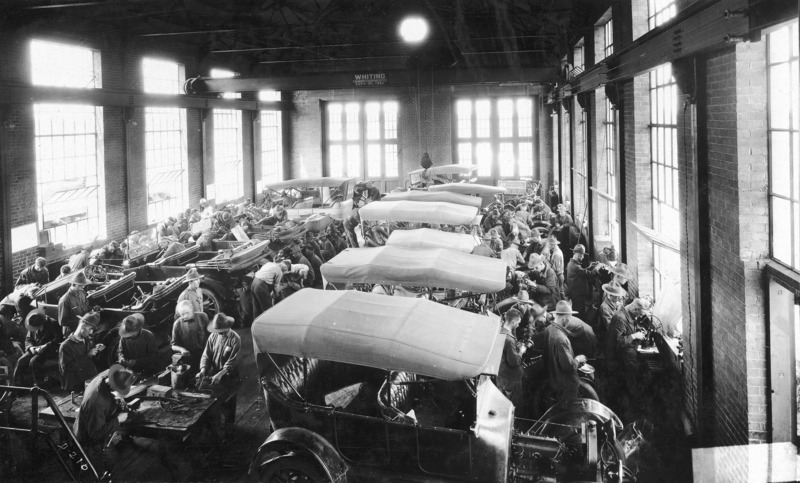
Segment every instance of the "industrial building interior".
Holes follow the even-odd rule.
[[[638,416],[647,423],[637,481],[798,481],[800,334],[800,3],[786,0],[129,0],[1,0],[0,8],[0,298],[12,295],[22,272],[44,258],[52,280],[74,254],[144,233],[186,208],[268,202],[270,186],[281,181],[335,178],[368,181],[382,194],[405,191],[415,170],[472,164],[471,183],[512,189],[565,206],[586,248],[586,264],[614,252],[644,296],[671,316],[658,324],[673,352],[640,367],[647,385],[625,411],[609,404],[626,426]],[[159,446],[159,438],[134,438],[113,478],[126,481],[235,481],[258,478],[247,467],[272,429],[261,388],[250,328],[236,316],[242,349],[234,435],[221,447],[184,440],[180,451]],[[21,466],[1,466],[13,480],[63,481],[55,448],[24,451],[27,439],[0,432],[2,453],[20,453]],[[31,418],[43,403],[16,396],[1,426],[48,424]],[[367,476],[365,481],[452,481],[423,469],[424,476]],[[516,466],[497,481],[575,481],[566,475],[525,478]],[[399,25],[408,17],[418,20],[421,39],[405,39]],[[27,321],[2,312],[3,326],[24,328]],[[8,365],[0,384],[15,385]],[[353,477],[336,480],[333,472],[319,481],[359,481]],[[611,481],[610,470],[596,481]]]

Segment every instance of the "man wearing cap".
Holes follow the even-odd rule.
[[[563,253],[559,247],[560,243],[555,235],[551,234],[547,239],[548,253],[547,260],[557,276],[559,291],[563,291],[564,283],[565,279],[564,274],[564,260]]]
[[[58,306],[58,323],[62,327],[63,335],[66,337],[76,329],[80,318],[89,312],[90,308],[89,303],[84,288],[89,282],[82,271],[75,274],[71,281],[71,285],[67,292],[60,298]]]
[[[73,272],[81,269],[88,265],[89,260],[89,256],[92,249],[91,245],[87,245],[82,247],[80,252],[71,256],[68,262]]]
[[[523,402],[522,379],[524,371],[522,357],[530,346],[517,340],[515,336],[518,327],[521,321],[521,313],[515,309],[511,309],[505,314],[501,334],[505,334],[505,340],[502,357],[496,380],[498,389],[514,404],[519,412]]]
[[[200,362],[200,370],[196,379],[201,380],[206,377],[211,377],[211,385],[218,385],[224,377],[237,378],[239,373],[238,360],[241,347],[241,338],[232,328],[235,319],[222,313],[218,313],[208,326],[208,330],[211,334],[206,343]]]
[[[178,220],[171,216],[166,218],[156,226],[156,233],[157,241],[161,241],[162,238],[167,237],[173,234],[172,228]]]
[[[90,341],[100,321],[99,314],[92,312],[82,317],[75,331],[68,336],[60,345],[58,353],[59,366],[61,377],[62,389],[69,391],[83,392],[85,382],[97,375],[97,371],[93,359],[104,347],[100,344],[96,346]]]
[[[187,288],[181,293],[176,302],[188,301],[191,304],[193,312],[203,312],[204,303],[203,302],[203,296],[200,284],[204,276],[200,275],[196,268],[191,268],[186,275],[186,280],[188,284]]]
[[[129,393],[135,376],[118,364],[114,364],[109,368],[107,376],[97,377],[88,384],[73,427],[73,431],[78,441],[86,451],[100,472],[113,469],[115,458],[113,454],[114,446],[121,440],[122,436],[120,425],[128,420],[128,413],[121,412],[121,407],[112,391],[123,397]]]
[[[609,392],[616,395],[620,411],[628,416],[633,404],[632,400],[638,396],[638,360],[637,347],[645,337],[644,331],[636,329],[636,320],[645,314],[649,304],[642,299],[636,298],[632,302],[616,312],[612,318],[606,340],[606,353],[609,366],[610,382],[617,389]]]
[[[60,329],[54,320],[46,316],[42,309],[35,309],[28,313],[24,320],[27,331],[24,354],[17,361],[13,376],[15,385],[26,385],[29,375],[34,385],[43,385],[44,379],[45,363],[49,361],[56,362],[58,355],[58,347],[62,339]]]
[[[542,254],[545,247],[545,243],[541,237],[541,233],[538,228],[532,228],[531,231],[529,244],[527,247],[523,256],[526,261],[529,261],[530,255],[534,253],[538,254]]]
[[[32,284],[36,284],[40,286],[43,286],[49,283],[49,273],[46,267],[46,259],[42,257],[35,258],[34,264],[22,271],[15,284],[15,288],[23,285]]]
[[[627,293],[625,300],[626,305],[632,303],[638,296],[638,287],[632,272],[625,263],[619,263],[610,271],[614,275],[614,279]]]
[[[273,306],[273,298],[278,296],[278,288],[284,273],[288,271],[287,264],[272,262],[266,262],[255,274],[251,285],[251,289],[253,296],[253,315],[255,319],[262,313]]]
[[[189,301],[185,300],[177,303],[176,312],[178,317],[174,323],[172,331],[172,350],[179,353],[187,360],[191,367],[192,372],[198,371],[201,357],[205,347],[208,336],[207,328],[209,321],[208,317],[205,313],[193,310],[192,305]]]
[[[575,356],[566,326],[574,312],[566,301],[562,300],[557,303],[554,311],[555,321],[546,330],[545,362],[548,372],[548,380],[551,388],[554,392],[559,403],[564,403],[578,397],[579,384],[578,367],[586,362],[586,357],[582,355]]]
[[[573,308],[578,311],[580,318],[585,318],[588,312],[587,307],[591,302],[591,293],[589,287],[589,273],[582,265],[582,261],[585,255],[585,247],[581,244],[577,244],[573,249],[573,256],[569,261],[566,271],[565,284],[565,291],[571,300]]]
[[[156,338],[152,332],[144,328],[145,320],[142,314],[136,313],[128,316],[122,320],[119,329],[120,340],[118,354],[118,361],[124,367],[134,372],[150,374],[164,367],[160,362]]]
[[[606,335],[610,326],[612,318],[616,312],[623,308],[624,299],[627,293],[616,281],[613,280],[602,285],[603,299],[598,311],[598,318],[596,328],[597,335],[600,340],[600,349],[605,352],[606,348]]]
[[[536,254],[531,254],[528,264],[530,280],[527,282],[528,288],[531,292],[532,299],[537,303],[550,311],[554,310],[559,299],[560,288],[559,290],[557,277],[553,269],[547,265],[543,256]]]

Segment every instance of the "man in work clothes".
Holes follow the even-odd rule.
[[[49,273],[46,267],[46,259],[41,257],[37,257],[33,265],[23,270],[17,280],[15,287],[28,284],[36,284],[40,286],[43,286],[49,283]]]
[[[83,392],[85,382],[98,374],[93,359],[102,348],[102,344],[95,346],[90,340],[100,321],[99,315],[93,312],[82,317],[75,331],[66,338],[59,348],[59,367],[61,374],[62,389],[69,391]]]
[[[61,327],[65,337],[72,333],[77,327],[80,317],[88,313],[90,309],[89,303],[84,288],[89,283],[82,271],[78,272],[71,281],[71,285],[67,292],[60,298],[58,305],[58,322]]]
[[[27,332],[25,340],[25,352],[17,361],[14,371],[14,384],[19,385],[25,385],[30,375],[34,385],[42,385],[44,381],[45,362],[57,360],[58,348],[62,338],[60,329],[54,320],[46,316],[42,309],[35,309],[27,314],[25,321]]]
[[[253,299],[253,317],[256,318],[263,312],[272,307],[274,297],[278,297],[278,288],[284,273],[289,270],[289,266],[285,263],[267,262],[255,273],[251,287]]]
[[[191,268],[186,275],[186,280],[188,284],[187,288],[182,292],[178,298],[177,302],[187,301],[191,303],[193,312],[203,312],[203,295],[200,286],[201,280],[205,277],[198,273],[197,268]]]
[[[575,356],[566,326],[574,312],[566,301],[562,300],[557,303],[555,311],[555,321],[546,330],[545,362],[548,372],[548,378],[551,389],[555,392],[556,398],[559,403],[564,403],[578,397],[579,379],[577,371],[579,366],[586,362],[586,357],[582,355]]]
[[[518,341],[515,336],[516,330],[521,321],[521,315],[519,311],[512,308],[505,315],[504,321],[501,333],[505,335],[505,342],[500,366],[497,377],[497,386],[519,411],[523,403],[522,379],[523,375],[523,364],[522,357],[529,346]]]
[[[140,373],[151,374],[156,372],[164,367],[159,358],[158,348],[155,336],[152,332],[144,328],[145,320],[142,314],[137,313],[127,316],[121,323],[119,329],[120,338],[118,356],[120,364],[131,371]]]
[[[208,336],[206,328],[209,322],[208,316],[202,312],[194,312],[190,302],[186,301],[178,302],[176,310],[178,317],[174,323],[172,331],[172,350],[181,354],[183,359],[187,361],[191,365],[190,372],[195,373],[199,370],[200,360],[204,350]]]

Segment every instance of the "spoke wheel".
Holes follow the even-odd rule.
[[[222,300],[217,294],[217,293],[205,287],[200,287],[203,295],[203,312],[211,319],[218,313],[223,310]]]
[[[289,456],[280,459],[262,468],[260,481],[266,483],[324,483],[328,481],[316,464],[300,456]]]

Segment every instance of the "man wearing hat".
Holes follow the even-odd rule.
[[[616,281],[613,280],[602,285],[603,299],[598,311],[597,334],[600,340],[600,347],[604,352],[606,348],[606,335],[612,319],[615,313],[623,308],[623,304],[627,293]]]
[[[153,373],[164,367],[160,362],[157,343],[154,334],[150,331],[144,328],[145,319],[142,314],[136,313],[130,315],[123,319],[119,327],[120,340],[118,354],[118,361],[124,367],[134,372],[149,374]]]
[[[203,312],[204,303],[202,291],[200,287],[200,283],[204,276],[200,275],[196,268],[191,268],[186,275],[186,280],[188,284],[187,288],[181,293],[176,302],[187,301],[191,303],[193,312]]]
[[[582,244],[577,244],[573,249],[573,256],[569,261],[566,271],[565,284],[565,291],[571,300],[573,308],[578,311],[580,317],[583,318],[588,314],[588,306],[591,302],[591,292],[589,286],[589,272],[583,268],[582,263],[586,250]]]
[[[491,247],[491,236],[488,232],[481,236],[481,243],[475,246],[471,252],[471,254],[476,255],[497,258],[497,256],[494,251]]]
[[[89,312],[90,308],[84,287],[89,283],[82,270],[74,275],[71,281],[71,285],[67,292],[60,298],[58,306],[58,323],[62,327],[63,335],[66,337],[76,329],[80,318]]]
[[[529,261],[530,255],[534,253],[538,254],[542,254],[545,247],[545,243],[542,239],[540,229],[535,227],[531,229],[530,236],[529,244],[527,247],[523,256],[526,261]]]
[[[31,284],[36,284],[40,286],[43,286],[49,283],[49,273],[46,267],[46,259],[42,257],[37,257],[33,265],[23,270],[17,280],[14,288],[24,285]]]
[[[123,436],[119,426],[128,420],[128,413],[122,412],[114,392],[123,397],[129,393],[135,376],[120,365],[115,364],[110,367],[106,376],[102,377],[97,377],[88,384],[73,427],[74,434],[100,472],[107,470],[112,470],[115,462],[114,448]]]
[[[615,386],[615,390],[609,392],[617,396],[618,409],[626,416],[630,415],[630,410],[636,405],[632,402],[639,395],[638,382],[638,360],[637,347],[645,337],[645,332],[636,328],[636,320],[643,315],[649,307],[649,303],[642,299],[636,298],[632,302],[616,312],[612,318],[606,340],[606,352],[609,368],[609,374],[616,377],[610,377],[609,382]]]
[[[193,310],[192,304],[185,300],[178,303],[176,309],[177,317],[173,325],[171,347],[173,351],[181,354],[191,367],[190,370],[193,372],[199,371],[199,367],[200,359],[204,350],[208,336],[207,327],[209,320],[207,315],[203,312],[197,312]]]
[[[563,228],[573,223],[573,219],[567,212],[566,206],[563,204],[558,204],[556,208],[557,212],[553,218],[553,224],[556,230],[559,231]]]
[[[550,311],[554,310],[559,297],[560,289],[559,289],[557,277],[553,269],[547,265],[543,256],[535,253],[530,256],[528,263],[530,279],[527,284],[533,300]]]
[[[238,359],[241,347],[241,338],[232,328],[235,319],[219,312],[208,326],[208,330],[211,334],[206,343],[200,362],[200,370],[196,379],[201,380],[206,377],[211,377],[211,385],[218,385],[224,377],[239,378]]]
[[[626,305],[632,303],[638,296],[638,287],[632,272],[625,263],[618,263],[611,271],[614,277],[614,279],[627,293],[625,300]]]
[[[551,388],[554,392],[559,403],[564,403],[578,397],[579,379],[577,371],[579,366],[586,362],[586,357],[582,355],[575,356],[566,326],[574,312],[566,301],[562,300],[557,303],[554,311],[555,321],[546,330],[545,363],[548,373],[548,381]]]
[[[82,317],[75,331],[68,336],[60,345],[58,353],[59,366],[61,377],[62,388],[68,391],[83,392],[85,382],[98,374],[93,359],[104,348],[102,344],[96,346],[92,343],[91,339],[100,322],[100,315],[94,312],[90,312]]]
[[[514,404],[518,411],[523,403],[522,379],[524,371],[522,357],[530,345],[519,341],[515,337],[516,331],[521,321],[521,313],[515,309],[511,309],[505,314],[501,334],[505,334],[505,340],[502,357],[496,380],[498,389]]]
[[[256,318],[263,312],[272,307],[274,298],[277,297],[280,283],[284,273],[288,271],[286,264],[273,262],[266,262],[262,266],[255,274],[251,285],[251,289],[253,296],[253,317]]]
[[[14,371],[13,378],[16,385],[26,385],[30,377],[34,385],[42,385],[44,381],[45,363],[49,362],[53,363],[57,362],[58,352],[58,347],[62,339],[60,328],[54,320],[46,316],[42,309],[36,309],[29,312],[25,318],[25,324],[27,331],[24,354],[18,359]]]

